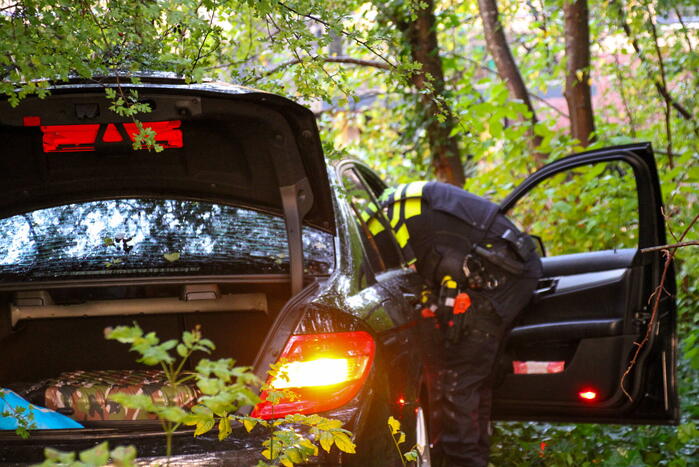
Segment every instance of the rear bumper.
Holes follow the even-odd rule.
[[[91,448],[98,444],[107,441],[111,450],[119,446],[134,446],[138,454],[138,465],[166,465],[165,448],[165,438],[162,433],[150,432],[109,433],[105,430],[33,430],[29,439],[23,440],[10,431],[0,433],[0,467],[23,466],[44,461],[44,448],[51,448],[65,452],[77,452]],[[170,460],[170,466],[184,465],[191,466],[251,466],[263,459],[261,455],[262,445],[267,435],[263,430],[255,430],[250,434],[241,428],[235,430],[226,440],[218,441],[216,432],[195,438],[190,430],[179,432],[173,437],[173,455]],[[340,464],[339,456],[322,452],[321,456],[313,461],[325,465]]]
[[[125,422],[92,422],[89,429],[49,430],[32,430],[28,439],[21,439],[12,431],[0,431],[0,467],[19,466],[43,462],[45,447],[65,452],[80,452],[107,441],[111,450],[119,446],[135,446],[140,465],[166,464],[165,453],[166,440],[158,421],[129,421]],[[214,430],[195,438],[192,429],[179,431],[173,436],[171,465],[204,466],[235,465],[240,467],[255,465],[261,460],[262,444],[270,434],[258,425],[250,434],[240,425],[236,423],[230,436],[222,441],[218,441],[218,432]],[[370,447],[382,434],[389,433],[385,428],[386,418],[382,413],[379,432],[371,421],[372,415],[369,410],[375,395],[371,389],[372,377],[367,385],[349,403],[338,409],[320,415],[343,422],[344,427],[355,434],[358,450]],[[334,446],[329,454],[319,448],[319,455],[311,460],[308,465],[321,465],[325,466],[347,464],[356,465],[360,456],[353,454],[342,454]]]
[[[30,432],[31,436],[25,440],[18,437],[12,431],[0,432],[0,466],[23,465],[44,461],[44,448],[50,448],[65,452],[77,452],[91,448],[105,441],[109,443],[110,450],[120,446],[135,446],[139,460],[144,465],[156,463],[165,453],[166,440],[162,432],[151,429],[129,430],[114,428],[74,430],[39,430]],[[173,460],[180,464],[193,465],[254,465],[260,457],[265,437],[263,433],[247,433],[240,427],[224,441],[218,441],[216,432],[195,438],[191,430],[177,432],[173,438]]]

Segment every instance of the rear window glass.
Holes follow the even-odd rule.
[[[186,200],[120,199],[95,201],[43,209],[0,220],[0,281],[64,279],[75,277],[248,274],[288,273],[289,267],[286,228],[282,218],[244,208]],[[334,266],[334,242],[332,234],[304,226],[303,234],[305,269],[307,274],[329,274]]]

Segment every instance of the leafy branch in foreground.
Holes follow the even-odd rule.
[[[203,338],[199,327],[183,333],[180,341],[173,339],[161,343],[154,331],[146,334],[135,322],[133,326],[122,326],[104,331],[107,338],[131,345],[131,350],[141,355],[137,362],[152,366],[161,366],[168,382],[168,386],[175,391],[181,386],[195,384],[200,394],[194,406],[189,411],[171,402],[154,400],[149,395],[116,393],[109,398],[128,408],[139,409],[155,415],[160,419],[166,436],[166,453],[169,458],[172,453],[172,437],[182,425],[195,426],[194,436],[200,436],[217,427],[219,440],[227,438],[233,431],[233,424],[240,423],[249,433],[258,425],[269,431],[269,436],[263,443],[261,455],[271,463],[260,461],[259,466],[281,465],[288,467],[304,462],[319,454],[318,445],[328,453],[334,444],[341,452],[355,453],[355,446],[351,439],[352,433],[342,428],[342,422],[317,415],[290,414],[281,419],[269,420],[237,414],[240,407],[256,405],[260,400],[254,388],[260,386],[260,382],[248,367],[236,367],[233,358],[222,358],[217,360],[201,359],[193,372],[184,371],[185,364],[195,351],[210,353],[215,347],[210,340]],[[276,390],[266,383],[262,388],[265,399],[274,405],[283,400],[295,397],[291,390]],[[274,380],[284,362],[272,366],[270,382]],[[179,359],[170,354],[174,348]]]
[[[142,355],[137,361],[150,366],[161,366],[169,386],[175,393],[182,386],[195,380],[198,388],[202,395],[190,412],[171,401],[157,401],[147,395],[116,393],[109,398],[127,408],[138,409],[154,414],[161,421],[166,437],[166,453],[169,458],[172,452],[172,439],[175,432],[181,425],[196,425],[195,436],[209,431],[219,418],[219,438],[224,439],[230,432],[230,424],[228,415],[244,405],[254,405],[258,399],[256,395],[250,388],[257,380],[248,367],[235,367],[234,359],[221,359],[214,361],[207,359],[200,360],[194,372],[184,371],[185,365],[194,352],[210,353],[215,347],[210,340],[203,338],[199,327],[183,333],[180,341],[173,339],[161,343],[154,332],[145,334],[138,324],[105,330],[105,338],[131,344],[131,349]],[[180,359],[171,356],[173,348]]]
[[[14,419],[18,425],[15,429],[15,433],[23,439],[27,439],[30,435],[29,430],[35,429],[37,427],[34,419],[34,414],[32,410],[33,407],[30,403],[29,407],[14,407],[8,404],[5,404],[6,408],[0,413],[0,417],[6,417]],[[0,400],[6,403],[5,394],[6,394],[4,389],[0,389]]]
[[[413,462],[418,460],[419,454],[417,446],[413,446],[410,450],[404,453],[402,451],[400,445],[404,443],[406,439],[405,433],[400,430],[401,426],[400,422],[392,416],[390,416],[387,423],[393,441],[397,451],[398,451],[402,464],[404,467],[408,464],[405,462]]]
[[[641,250],[641,253],[647,253],[661,251],[665,257],[665,259],[660,281],[656,288],[649,299],[653,304],[650,318],[648,322],[646,332],[643,338],[640,342],[634,342],[636,349],[623,374],[620,383],[620,388],[631,402],[633,399],[626,389],[624,384],[626,379],[636,365],[640,353],[651,337],[652,332],[655,330],[658,317],[659,304],[663,294],[669,294],[665,287],[669,269],[673,262],[676,252],[678,248],[699,244],[695,241],[684,242],[685,238],[692,228],[699,220],[699,214],[697,214],[686,228],[675,244],[658,247],[652,247]],[[666,223],[670,217],[664,213]]]
[[[257,467],[267,467],[280,465],[291,467],[296,464],[306,462],[313,456],[319,453],[318,444],[328,453],[334,444],[340,451],[347,453],[355,453],[356,445],[351,441],[352,432],[342,428],[343,423],[339,420],[331,419],[317,415],[289,414],[283,418],[270,420],[247,416],[235,416],[249,432],[258,425],[268,431],[269,436],[263,443],[262,456],[271,462],[258,461]],[[269,379],[262,387],[263,399],[268,402],[274,407],[283,400],[289,401],[297,399],[296,393],[289,389],[275,389],[270,383],[278,379],[289,379],[282,369],[286,363],[283,359],[271,366],[268,372]]]
[[[50,448],[44,450],[45,458],[44,462],[32,467],[98,467],[108,465],[115,467],[135,467],[136,449],[132,446],[122,447],[118,447],[110,451],[107,441],[92,448],[81,452],[77,456],[78,460],[76,460],[76,452],[63,452]]]

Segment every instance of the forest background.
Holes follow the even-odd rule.
[[[143,70],[171,71],[195,82],[211,78],[279,93],[308,105],[315,111],[328,158],[353,157],[366,161],[392,183],[437,178],[498,201],[541,165],[576,151],[639,141],[650,141],[655,149],[671,237],[689,228],[688,239],[697,239],[695,221],[699,210],[699,106],[695,97],[699,82],[699,4],[694,0],[477,0],[462,1],[416,0],[363,1],[277,0],[0,0],[0,91],[14,103],[30,95],[46,95],[50,80],[120,74],[126,82]],[[497,423],[491,461],[496,465],[697,465],[699,438],[696,422],[699,411],[699,257],[694,246],[677,250],[680,356],[678,376],[682,407],[682,423],[677,427]],[[581,244],[593,248],[601,225],[580,197],[579,186],[563,185],[555,194],[561,202],[547,204],[547,219],[567,218],[571,225],[559,239],[561,246]],[[603,186],[587,186],[585,196],[603,206],[608,195]],[[126,95],[120,106],[134,105]]]

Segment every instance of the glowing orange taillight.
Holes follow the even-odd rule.
[[[353,332],[295,335],[290,338],[280,358],[283,363],[274,379],[267,381],[271,388],[293,391],[294,397],[283,399],[274,405],[267,401],[265,391],[261,396],[262,401],[256,406],[251,415],[262,418],[279,418],[291,413],[315,413],[330,410],[344,405],[356,395],[367,377],[374,357],[375,345],[373,338],[367,332],[357,331]]]
[[[587,390],[580,391],[578,394],[579,398],[586,401],[594,401],[596,400],[598,395],[597,392],[591,389],[585,389]]]

